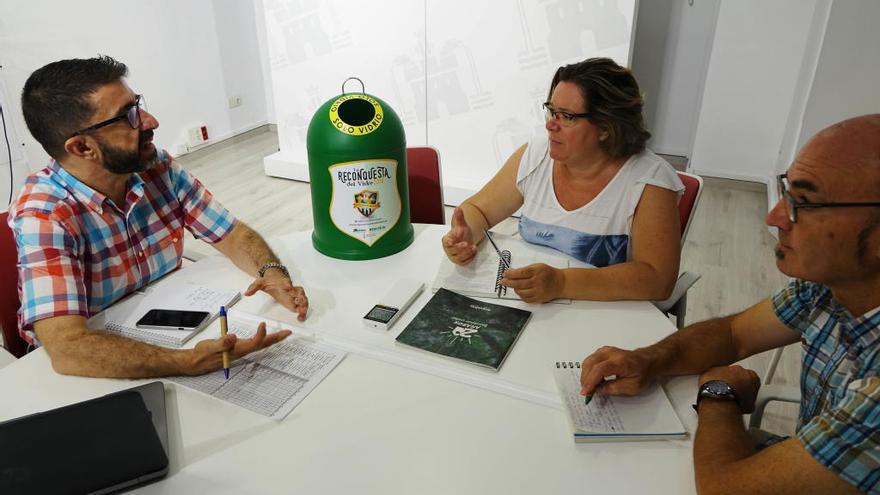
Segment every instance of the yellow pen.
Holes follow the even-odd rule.
[[[221,337],[225,337],[228,331],[227,320],[227,312],[226,314],[225,306],[221,306],[219,315],[221,328]],[[228,381],[229,375],[230,361],[229,350],[224,351],[222,356],[224,376]]]

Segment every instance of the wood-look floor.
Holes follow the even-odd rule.
[[[682,255],[682,269],[702,274],[702,278],[688,293],[687,321],[692,322],[735,313],[767,297],[786,282],[786,278],[776,269],[773,254],[774,240],[763,223],[767,208],[766,192],[763,185],[718,179],[706,178],[702,197],[691,226]],[[267,126],[180,158],[179,162],[203,182],[221,202],[239,218],[267,237],[311,229],[313,225],[309,184],[266,176],[263,171],[263,157],[278,150],[277,135]],[[772,431],[789,434],[793,432],[797,405],[770,405],[765,414],[764,426]],[[800,371],[800,348],[796,344],[786,349],[773,382],[797,385]],[[771,353],[765,353],[747,359],[741,364],[763,375]],[[189,237],[187,248],[210,254],[213,249]],[[510,219],[497,228],[502,231],[513,232],[516,224]],[[451,207],[447,213],[447,222],[451,215]]]

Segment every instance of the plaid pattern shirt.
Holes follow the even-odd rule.
[[[167,152],[161,151],[157,165],[131,177],[123,208],[77,179],[56,162],[30,176],[10,210],[9,224],[15,234],[18,252],[19,294],[22,304],[19,313],[19,333],[29,343],[39,345],[31,328],[37,320],[64,315],[81,315],[87,318],[132,292],[167,274],[181,264],[183,249],[183,228],[187,229],[197,238],[213,243],[220,241],[232,230],[235,220],[200,182],[174,162]]]
[[[793,280],[771,299],[777,315],[782,322],[802,334],[803,358],[801,377],[801,400],[797,436],[811,455],[818,461],[846,481],[865,492],[880,493],[880,308],[876,308],[856,318],[833,299],[829,288],[802,280]]]

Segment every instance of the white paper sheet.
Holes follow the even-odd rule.
[[[315,342],[309,339],[292,336],[268,348],[235,361],[230,369],[230,378],[226,380],[221,370],[196,377],[171,377],[172,381],[277,420],[284,419],[341,361],[347,352],[333,346]],[[255,333],[256,325],[249,320],[237,320],[231,317],[229,321],[229,333],[234,333],[241,338],[248,338]]]

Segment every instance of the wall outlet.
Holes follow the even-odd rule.
[[[192,148],[198,146],[207,142],[209,138],[207,124],[199,124],[199,125],[191,127],[187,129],[187,144],[189,148]]]
[[[228,105],[229,109],[238,107],[242,105],[242,97],[238,95],[235,95],[228,98]]]

